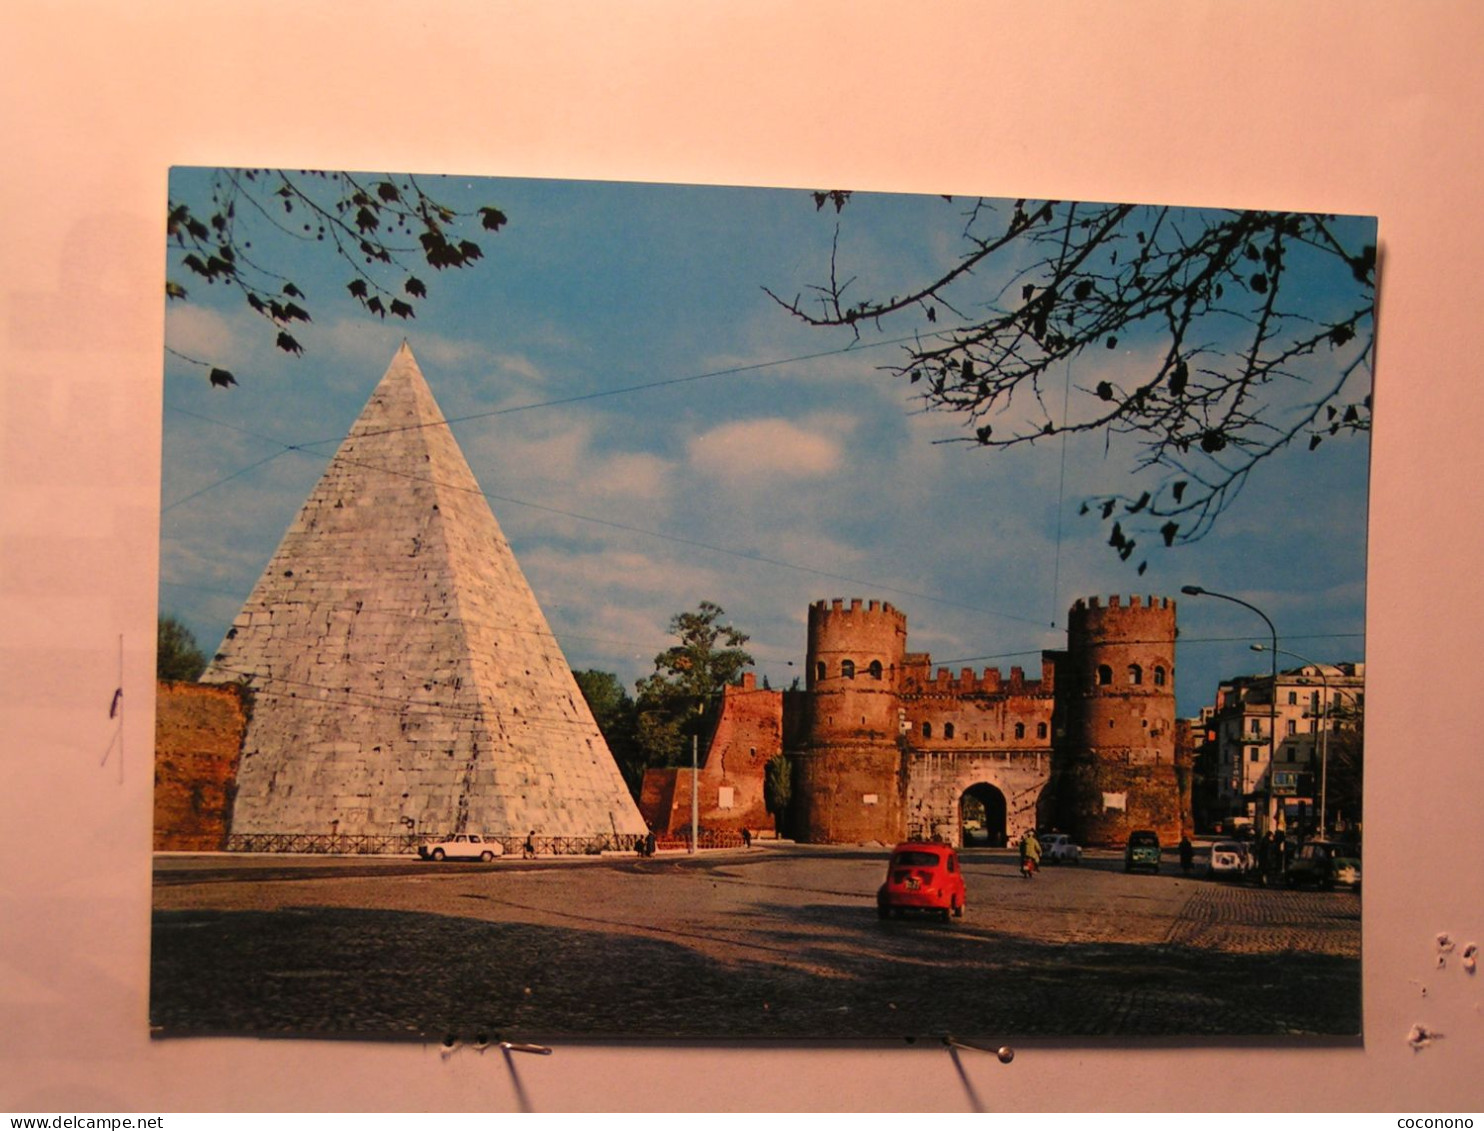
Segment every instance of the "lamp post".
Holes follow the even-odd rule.
[[[1321,776],[1319,806],[1319,834],[1321,838],[1326,835],[1327,761],[1328,712],[1331,699],[1328,679],[1322,665],[1297,653],[1287,650],[1274,648],[1273,651],[1282,653],[1314,667],[1322,682],[1324,698],[1318,722],[1321,765]],[[1250,645],[1252,650],[1260,652],[1267,650],[1267,646],[1259,644]]]
[[[1277,633],[1273,622],[1262,610],[1242,599],[1194,585],[1182,586],[1181,593],[1192,596],[1210,596],[1235,603],[1257,614],[1267,626],[1272,639],[1269,744],[1269,759],[1267,771],[1267,810],[1265,818],[1266,825],[1263,831],[1271,831],[1271,827],[1275,823],[1275,798],[1273,790],[1273,774],[1276,760],[1277,684]]]

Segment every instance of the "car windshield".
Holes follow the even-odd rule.
[[[1235,843],[1229,842],[1222,842],[1214,845],[1212,849],[1213,853],[1217,853],[1240,854],[1240,846]]]
[[[1157,836],[1151,832],[1137,832],[1130,835],[1129,846],[1136,847],[1158,847],[1158,841]]]
[[[939,862],[939,855],[928,851],[905,851],[895,855],[892,860],[892,866],[936,866]]]

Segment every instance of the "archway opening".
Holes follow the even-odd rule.
[[[987,783],[977,783],[964,791],[959,802],[961,843],[964,847],[983,846],[1001,847],[1006,843],[1007,823],[1007,809],[1005,797],[999,789]]]

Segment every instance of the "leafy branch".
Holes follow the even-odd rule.
[[[1136,490],[1088,499],[1082,510],[1113,524],[1109,543],[1127,561],[1138,543],[1126,529],[1156,531],[1166,547],[1204,537],[1262,461],[1303,438],[1311,452],[1330,436],[1369,431],[1376,254],[1372,228],[1326,215],[1016,200],[978,200],[964,209],[958,258],[887,295],[858,296],[840,261],[841,221],[837,219],[826,281],[791,299],[766,292],[794,317],[812,326],[900,332],[901,320],[917,321],[918,331],[902,362],[886,368],[912,385],[929,410],[959,414],[966,434],[951,440],[999,450],[1082,433],[1134,439]],[[817,211],[828,201],[841,213],[849,193],[814,193]],[[1074,384],[1071,367],[1078,361],[1090,377]]]
[[[255,169],[218,169],[211,174],[209,198],[205,203],[173,198],[168,201],[167,236],[173,246],[172,272],[165,283],[168,300],[189,300],[187,282],[226,286],[240,293],[247,306],[269,324],[277,348],[297,356],[305,350],[291,331],[297,323],[312,322],[308,298],[299,284],[255,256],[254,240],[271,234],[307,244],[321,244],[347,275],[346,290],[365,310],[380,317],[416,318],[416,302],[428,298],[428,285],[416,272],[428,267],[436,271],[468,267],[484,255],[479,244],[461,233],[465,226],[477,223],[482,231],[497,232],[508,222],[504,213],[490,205],[462,212],[434,198],[414,176],[406,175]],[[231,371],[191,358],[185,359],[208,368],[212,385],[226,387],[237,383]]]

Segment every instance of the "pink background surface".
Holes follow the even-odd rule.
[[[146,1033],[152,656],[158,514],[163,201],[170,164],[242,164],[969,193],[1344,211],[1380,216],[1383,260],[1371,513],[1365,1047],[1287,1049],[1102,1043],[1022,1046],[1012,1066],[966,1052],[963,1070],[990,1109],[1480,1109],[1484,978],[1436,967],[1435,934],[1484,941],[1484,857],[1479,810],[1480,481],[1484,388],[1477,359],[1484,243],[1480,189],[1484,9],[1477,4],[1176,0],[1069,3],[362,3],[11,2],[0,47],[5,172],[0,177],[0,961],[0,1110],[512,1110],[518,1101],[501,1057],[412,1045],[236,1040],[150,1041]],[[560,1047],[552,1058],[520,1058],[521,1078],[534,1109],[967,1109],[969,1098],[945,1051]],[[107,713],[123,653],[125,771],[99,762],[116,730]],[[1404,1038],[1419,1021],[1447,1035],[1419,1053]]]

